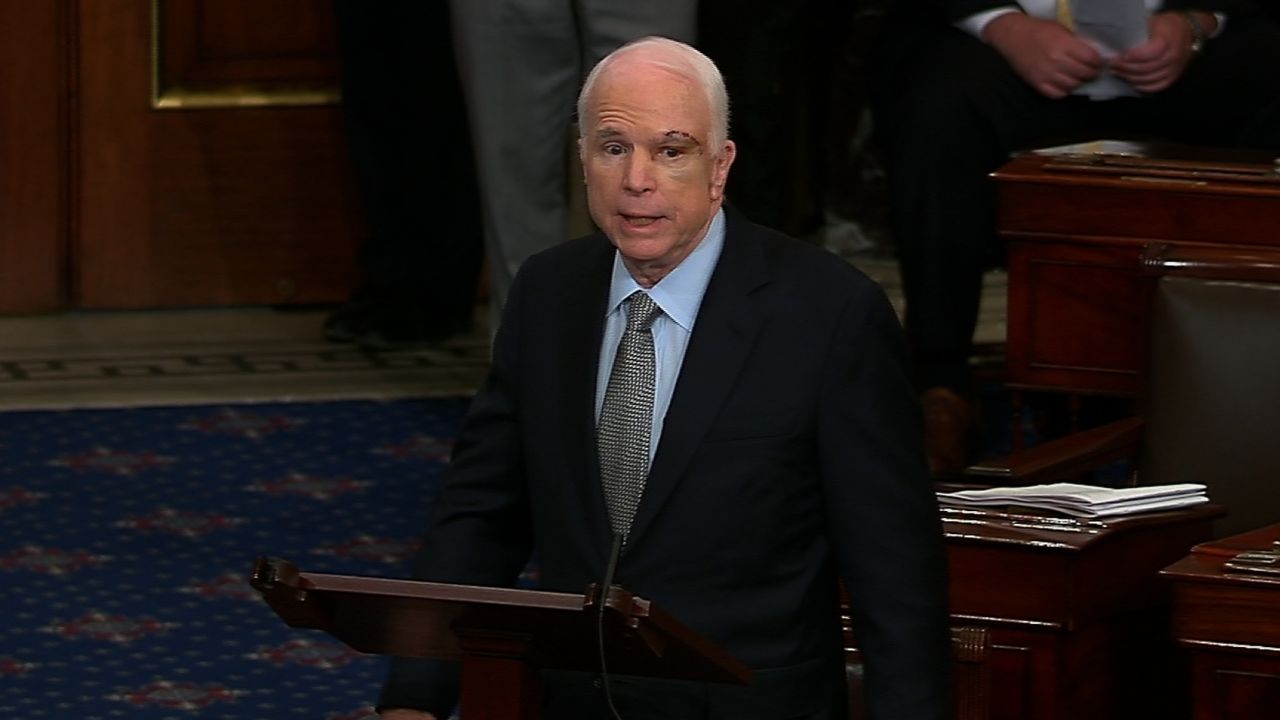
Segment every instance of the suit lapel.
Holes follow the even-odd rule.
[[[769,278],[761,233],[740,215],[727,210],[726,241],[699,311],[664,424],[663,432],[628,541],[631,548],[648,527],[683,475],[693,455],[702,443],[725,400],[735,387],[739,373],[755,344],[762,322],[759,310],[750,295]]]
[[[608,538],[610,534],[600,478],[595,436],[595,397],[598,366],[614,247],[600,235],[600,245],[587,254],[582,266],[568,275],[578,281],[565,284],[560,311],[563,333],[560,343],[558,372],[562,373],[561,392],[558,402],[573,425],[562,437],[566,477],[578,486],[574,489],[583,511],[580,517],[588,518],[588,530],[591,538]]]

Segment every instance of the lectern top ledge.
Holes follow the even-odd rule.
[[[461,660],[465,663],[474,657],[503,658],[537,669],[599,672],[598,634],[603,630],[608,666],[611,673],[735,684],[750,684],[751,669],[650,601],[614,585],[605,595],[603,619],[598,607],[599,589],[594,585],[581,594],[300,572],[292,563],[276,558],[259,558],[250,576],[250,583],[289,627],[322,629],[362,653]]]

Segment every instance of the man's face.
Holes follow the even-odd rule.
[[[667,69],[621,57],[598,81],[591,101],[580,150],[587,187],[588,203],[593,220],[618,248],[629,270],[643,286],[651,286],[688,256],[704,236],[712,218],[722,202],[724,186],[735,148],[728,140],[719,148],[709,147],[710,105],[695,81]]]

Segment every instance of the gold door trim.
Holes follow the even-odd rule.
[[[178,84],[165,84],[161,76],[161,51],[162,47],[161,0],[150,0],[150,60],[151,80],[150,105],[152,109],[164,110],[224,108],[320,106],[340,104],[341,92],[337,87],[278,82],[266,83],[231,83],[214,88],[191,88]]]

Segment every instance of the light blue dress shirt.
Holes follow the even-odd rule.
[[[598,373],[595,410],[597,424],[618,345],[626,324],[624,300],[637,290],[647,293],[663,312],[655,320],[652,326],[655,354],[655,395],[650,440],[650,460],[655,453],[676,381],[704,294],[723,247],[725,230],[724,212],[720,209],[713,218],[706,235],[689,256],[651,288],[646,291],[637,283],[626,268],[619,254],[615,253]]]

